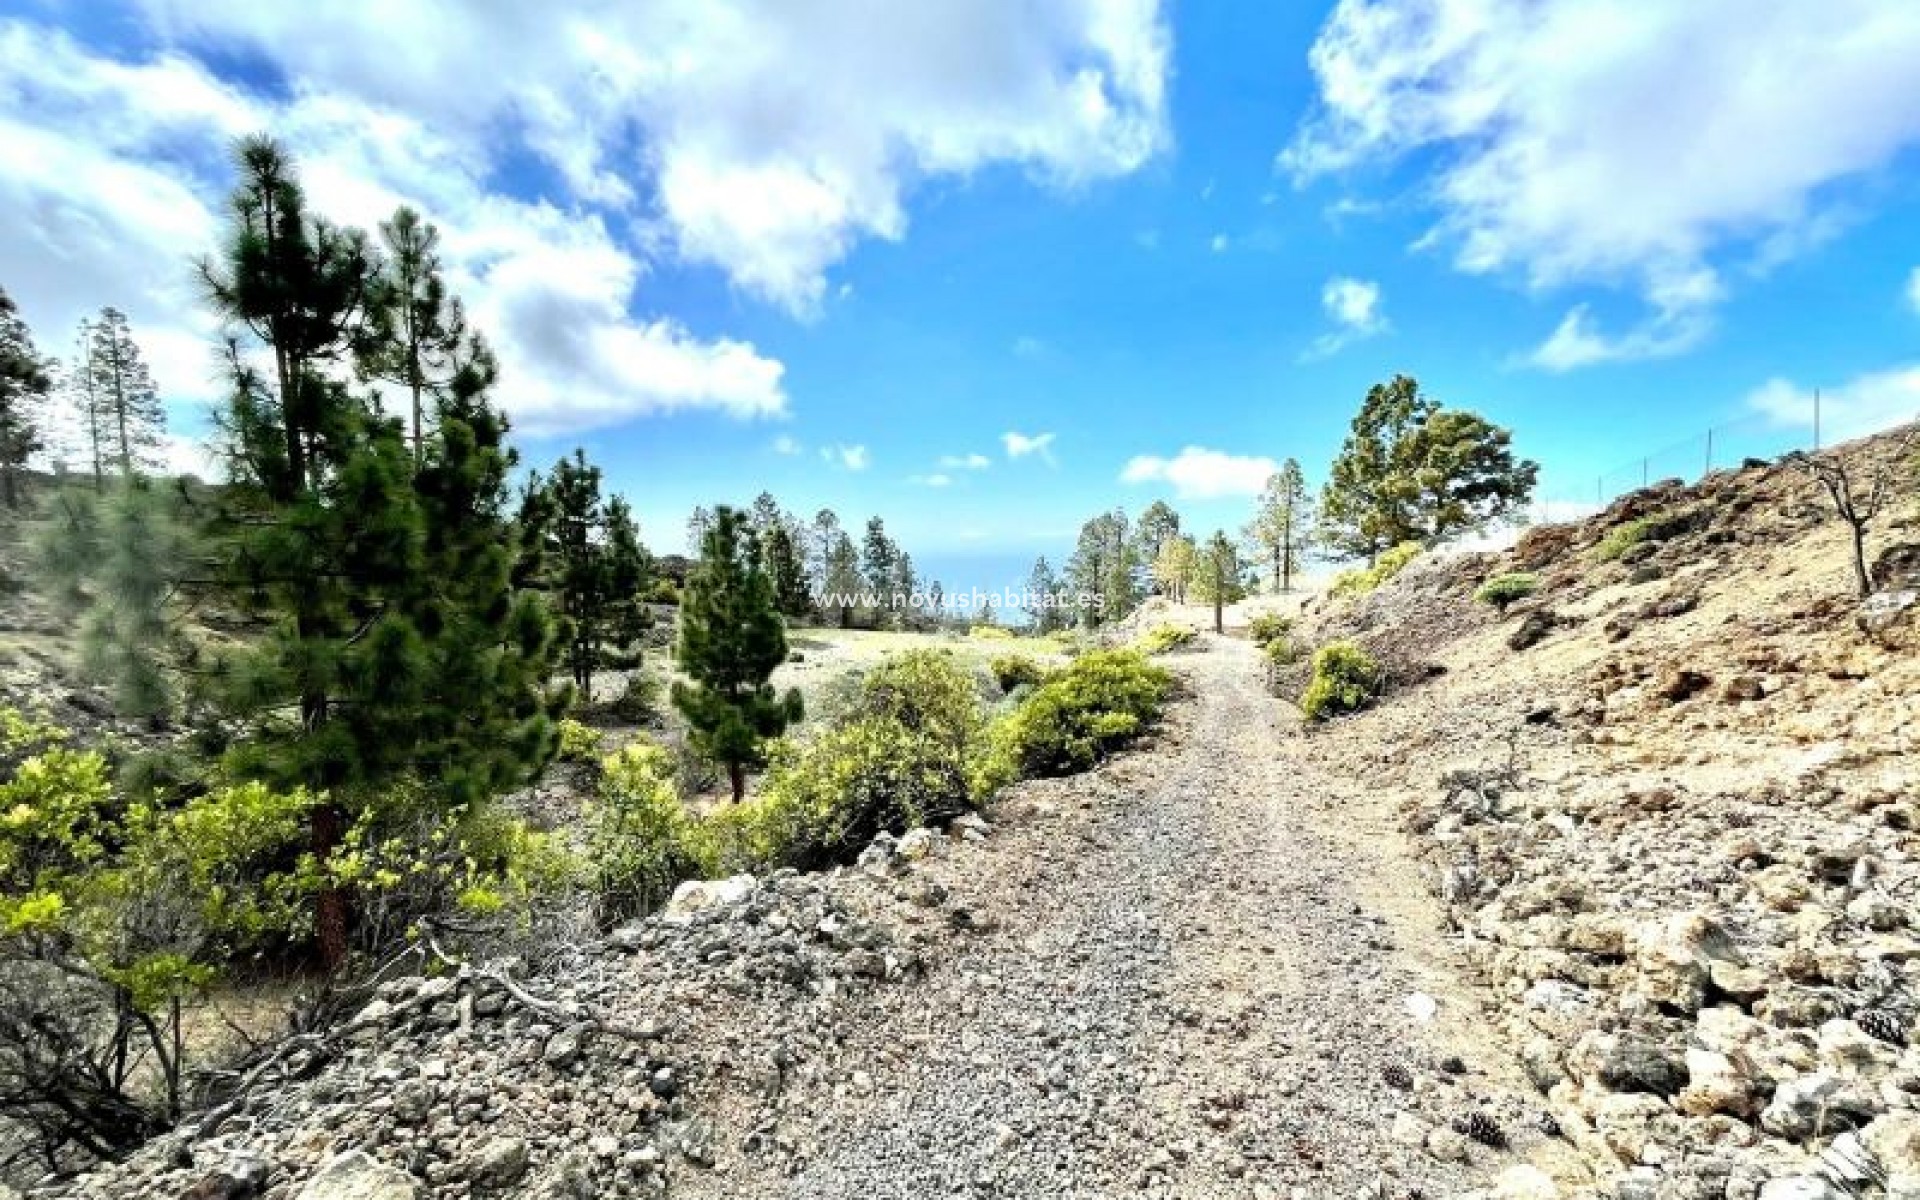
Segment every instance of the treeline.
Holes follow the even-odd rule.
[[[1370,566],[1396,547],[1428,548],[1479,531],[1524,511],[1537,481],[1538,464],[1513,456],[1510,432],[1471,412],[1443,407],[1407,375],[1370,388],[1316,500],[1297,459],[1289,457],[1267,481],[1237,540],[1219,528],[1203,538],[1183,530],[1180,514],[1157,500],[1133,523],[1121,509],[1088,519],[1064,571],[1056,572],[1044,556],[1035,563],[1029,585],[1032,592],[1098,595],[1100,603],[1084,607],[1058,606],[1035,610],[1031,619],[1040,632],[1118,620],[1149,594],[1213,604],[1217,629],[1223,607],[1255,591],[1262,575],[1273,592],[1289,592],[1308,559],[1363,560]]]

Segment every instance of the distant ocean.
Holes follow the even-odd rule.
[[[938,581],[947,595],[970,593],[976,588],[985,593],[1013,593],[1015,599],[1026,588],[1036,558],[1044,552],[1056,573],[1060,571],[1071,547],[1055,551],[1019,550],[983,552],[930,553],[924,556],[914,555],[915,572],[927,583]],[[1025,613],[1009,613],[1000,618],[1005,624],[1024,623]]]

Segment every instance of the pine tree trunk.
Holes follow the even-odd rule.
[[[1214,633],[1219,634],[1224,634],[1223,619],[1223,605],[1222,592],[1217,591],[1214,606]]]
[[[316,946],[321,964],[329,972],[337,970],[345,963],[348,951],[349,898],[344,888],[333,882],[323,882],[315,900],[315,930]],[[317,864],[324,870],[339,849],[345,834],[345,814],[337,804],[329,802],[314,810],[311,825],[311,850]]]
[[[727,766],[733,802],[738,805],[744,798],[746,781],[744,764],[736,762],[729,762]]]

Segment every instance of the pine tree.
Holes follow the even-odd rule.
[[[132,336],[127,317],[117,309],[108,306],[89,328],[85,372],[88,377],[89,429],[94,445],[96,475],[109,462],[123,478],[159,470],[159,453],[164,437],[164,413],[156,386]]]
[[[699,752],[726,767],[735,803],[744,798],[746,769],[763,763],[763,745],[802,717],[802,703],[797,689],[779,697],[768,680],[788,655],[784,624],[776,608],[772,583],[751,552],[744,515],[723,505],[716,510],[698,562],[689,575],[682,599],[677,659],[693,683],[675,682],[671,693],[673,703],[691,725],[691,741]]]
[[[435,412],[434,394],[445,392],[472,363],[472,354],[485,348],[468,334],[461,304],[447,294],[438,247],[439,231],[410,207],[402,206],[379,230],[386,257],[376,284],[371,316],[358,362],[364,378],[387,382],[405,390],[410,410],[410,442],[418,464],[427,454],[428,420]]]
[[[425,672],[421,632],[407,620],[409,594],[424,567],[422,517],[411,488],[412,463],[400,428],[337,377],[365,318],[375,268],[363,235],[331,226],[308,212],[289,160],[270,138],[248,138],[236,148],[241,181],[233,197],[227,245],[201,272],[219,315],[271,351],[272,375],[263,377],[248,365],[237,341],[230,343],[232,390],[223,420],[229,447],[227,598],[269,620],[269,629],[223,663],[219,702],[246,734],[230,756],[238,773],[282,787],[307,786],[328,797],[313,809],[310,850],[325,877],[354,810],[377,801],[382,783],[412,766]],[[336,967],[346,954],[350,908],[345,888],[329,881],[316,899],[316,940],[324,963]]]
[[[805,616],[813,606],[807,590],[804,568],[786,524],[775,524],[764,542],[763,559],[772,579],[778,609],[787,616],[797,618]]]
[[[858,552],[850,536],[843,531],[837,531],[827,558],[823,594],[835,597],[838,611],[837,624],[844,629],[852,625],[855,595],[863,586]]]
[[[842,535],[841,521],[831,509],[823,508],[816,513],[812,523],[807,542],[808,571],[815,591],[824,595],[831,590],[830,579],[833,554]]]
[[[875,606],[873,621],[876,628],[887,624],[887,604],[894,582],[899,549],[886,532],[882,518],[875,516],[868,520],[862,548],[861,570],[864,584]]]
[[[1421,393],[1414,378],[1400,376],[1370,389],[1332,468],[1320,502],[1321,542],[1343,555],[1374,560],[1381,551],[1406,541],[1432,545],[1523,510],[1538,477],[1538,464],[1512,456],[1510,433],[1474,413],[1448,409]]]
[[[1292,580],[1311,541],[1312,511],[1303,474],[1296,459],[1288,458],[1279,471],[1269,478],[1256,504],[1255,516],[1245,530],[1249,541],[1259,549],[1271,566],[1271,575],[1276,592],[1291,591]]]
[[[1036,634],[1044,635],[1066,627],[1069,620],[1064,608],[1059,602],[1062,584],[1046,557],[1042,556],[1035,561],[1026,586],[1035,606],[1029,613],[1030,622]]]
[[[1181,523],[1178,513],[1163,501],[1156,500],[1142,514],[1136,526],[1137,555],[1139,562],[1150,565],[1157,560],[1166,542],[1180,533]]]
[[[73,414],[75,430],[96,491],[104,489],[109,447],[105,408],[95,388],[96,374],[91,368],[94,337],[92,321],[83,319],[78,327],[73,358],[62,373],[62,387]]]
[[[47,363],[38,352],[27,327],[10,296],[0,288],[0,502],[10,509],[19,507],[23,497],[19,481],[29,457],[42,448],[44,425],[43,404],[52,387]]]
[[[505,442],[509,424],[488,397],[498,375],[492,355],[476,336],[461,346],[462,364],[451,377],[431,385],[432,423],[417,450],[414,484],[424,524],[423,568],[410,601],[412,621],[430,636],[425,644],[426,684],[418,728],[417,768],[438,782],[451,802],[471,805],[530,781],[557,751],[557,721],[569,697],[547,689],[559,650],[558,629],[544,596],[526,581],[514,520],[508,516],[509,478],[518,456]]]
[[[1137,552],[1130,538],[1127,517],[1119,509],[1093,518],[1083,525],[1075,552],[1067,566],[1067,578],[1074,590],[1099,597],[1099,604],[1082,610],[1081,623],[1090,628],[1100,623],[1119,619],[1138,602],[1138,585],[1135,575],[1138,565]]]
[[[712,527],[714,519],[714,512],[703,506],[695,508],[689,518],[687,526],[687,548],[690,555],[697,558],[702,552],[706,538]]]
[[[1244,598],[1240,565],[1235,547],[1222,531],[1216,531],[1199,550],[1193,588],[1196,595],[1213,606],[1215,633],[1224,633],[1223,611],[1225,605]]]
[[[1163,543],[1160,554],[1151,565],[1151,572],[1162,593],[1180,604],[1186,603],[1198,559],[1198,552],[1192,537],[1185,535],[1175,535]]]

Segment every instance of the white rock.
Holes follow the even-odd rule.
[[[689,924],[698,913],[714,907],[735,903],[749,896],[756,886],[756,878],[748,873],[720,880],[689,880],[678,885],[661,914],[661,921],[666,924],[677,925]]]
[[[1492,1194],[1493,1200],[1558,1200],[1560,1193],[1552,1178],[1539,1168],[1523,1164],[1508,1168],[1498,1179]]]
[[[420,1192],[417,1181],[404,1171],[380,1163],[363,1151],[349,1150],[327,1161],[298,1194],[298,1200],[418,1200]]]
[[[1415,1021],[1423,1023],[1431,1021],[1437,1014],[1439,1006],[1438,1001],[1430,995],[1420,992],[1416,992],[1407,996],[1404,1001],[1406,1009]]]
[[[1826,1179],[1810,1176],[1796,1176],[1771,1180],[1762,1187],[1759,1194],[1759,1200],[1847,1200],[1846,1195]]]

